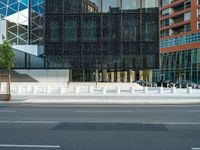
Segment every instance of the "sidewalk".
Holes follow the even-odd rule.
[[[0,103],[9,104],[88,104],[95,105],[97,104],[102,105],[106,104],[121,105],[130,105],[128,104],[141,105],[147,104],[156,105],[164,105],[185,104],[200,104],[200,94],[195,94],[191,95],[185,94],[168,94],[166,93],[161,95],[159,94],[154,94],[150,93],[152,94],[136,94],[130,95],[132,94],[120,95],[113,94],[107,95],[89,95],[89,96],[86,94],[62,96],[57,95],[51,96],[22,96],[13,96],[11,101],[9,102],[0,102]]]

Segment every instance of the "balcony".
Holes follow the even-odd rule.
[[[191,22],[191,20],[184,21],[183,19],[181,22],[181,18],[180,20],[175,20],[177,21],[172,24],[168,26],[165,26],[160,29],[160,31],[173,28],[178,28],[176,27],[182,26],[186,24]]]
[[[161,7],[160,11],[164,10],[164,9],[172,7],[176,7],[176,6],[181,4],[181,5],[187,0],[171,0],[173,1],[169,4],[162,7]]]

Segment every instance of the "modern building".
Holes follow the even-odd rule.
[[[161,71],[155,72],[154,76],[154,80],[168,80],[173,81],[182,80],[186,80],[200,83],[200,0],[161,0],[160,16],[160,33],[161,39],[160,43],[161,53]]]
[[[131,81],[140,78],[141,74],[140,70],[151,69],[157,69],[159,66],[159,9],[157,0],[58,0],[0,0],[1,27],[3,35],[13,44],[13,48],[16,52],[16,69],[70,69],[69,77],[71,81],[93,81],[97,80],[104,81]]]

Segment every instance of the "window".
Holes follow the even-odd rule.
[[[164,9],[162,12],[162,16],[167,16],[171,13],[169,13],[169,7],[168,9]]]
[[[186,12],[188,13],[184,13],[184,21],[190,20],[191,18],[191,12]]]
[[[185,26],[184,24],[184,32],[192,31],[191,30],[191,25],[190,24],[186,24]]]
[[[184,9],[190,8],[191,4],[191,0],[186,0],[188,1],[184,2]]]
[[[153,12],[154,13],[158,11],[156,8],[158,7],[158,0],[142,0],[142,8],[144,8],[143,11],[147,12],[151,12],[152,13]]]
[[[200,29],[200,21],[198,21],[197,24],[197,29]]]
[[[63,40],[67,42],[77,42],[78,40],[78,18],[74,16],[69,16],[71,17],[65,17],[64,23],[63,25],[64,27]]]
[[[198,9],[197,11],[197,15],[199,18],[200,14],[200,9]]]
[[[50,20],[49,29],[50,27],[50,33],[49,31],[50,37],[50,41],[57,42],[58,42],[59,38],[59,21],[54,19],[52,20]]]
[[[125,11],[130,12],[135,11],[136,12],[140,12],[140,0],[133,0],[135,1],[131,0],[123,0],[122,3],[122,10]]]
[[[169,19],[166,19],[161,22],[161,27],[168,26],[170,24]]]
[[[102,0],[102,7],[103,5],[102,10],[104,12],[119,12],[121,9],[120,2],[121,4],[120,0]]]
[[[169,0],[162,0],[162,7],[170,3]]]

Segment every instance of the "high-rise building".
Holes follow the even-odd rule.
[[[200,0],[161,0],[160,16],[160,33],[161,39],[160,43],[161,59],[161,70],[154,74],[154,80],[171,80],[169,81],[186,80],[200,83]]]
[[[126,78],[134,73],[134,79],[138,79],[139,70],[148,69],[155,69],[159,67],[159,9],[157,0],[45,0],[0,0],[0,10],[2,26],[4,26],[2,34],[13,44],[13,48],[16,52],[16,68],[21,69],[72,69],[71,80],[76,81],[93,81],[95,76],[94,73],[99,72],[106,81],[120,81],[120,76]]]

